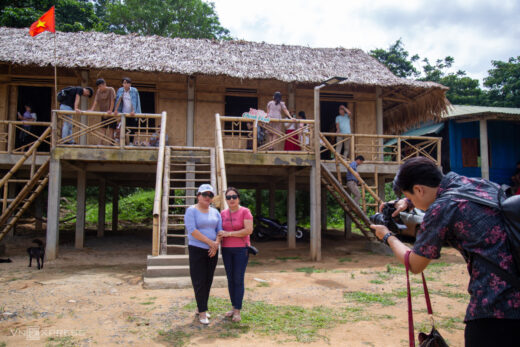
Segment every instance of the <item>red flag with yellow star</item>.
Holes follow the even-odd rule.
[[[52,8],[44,14],[35,22],[30,26],[29,34],[32,36],[35,36],[45,31],[49,31],[55,33],[55,6],[52,6]]]

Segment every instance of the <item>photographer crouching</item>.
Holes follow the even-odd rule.
[[[485,199],[498,201],[497,194],[497,185],[483,179],[464,177],[452,172],[444,175],[432,160],[422,157],[417,157],[408,160],[401,166],[394,180],[394,187],[403,192],[406,198],[396,201],[394,216],[415,207],[425,211],[409,260],[412,273],[421,273],[428,265],[431,259],[439,259],[442,245],[447,243],[457,249],[465,259],[470,277],[468,289],[471,297],[465,316],[465,346],[520,346],[520,289],[507,279],[518,278],[519,271],[507,242],[507,234],[503,218],[499,212],[492,208],[449,194],[462,191]],[[384,225],[371,225],[379,239],[390,246],[396,257],[404,264],[404,258],[409,248],[405,245]],[[501,267],[500,271],[495,271],[495,266]]]

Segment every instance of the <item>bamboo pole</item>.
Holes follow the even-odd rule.
[[[23,164],[33,153],[43,141],[50,133],[51,132],[51,128],[47,128],[38,139],[30,148],[27,152],[24,153],[22,157],[18,161],[0,181],[0,187],[2,187],[10,178]]]
[[[160,223],[161,219],[160,217],[161,211],[161,192],[163,176],[164,165],[165,149],[165,142],[166,126],[167,116],[166,112],[162,112],[161,122],[161,126],[159,142],[159,150],[157,164],[157,168],[155,190],[154,204],[153,213],[153,233],[152,256],[159,256],[160,227]]]
[[[119,137],[120,145],[121,150],[123,150],[125,146],[126,142],[126,118],[124,115],[121,117],[120,128],[120,133]]]
[[[216,145],[217,157],[219,169],[221,180],[221,185],[219,193],[222,194],[222,198],[223,202],[222,207],[226,207],[227,205],[223,196],[224,193],[227,189],[227,182],[226,175],[225,162],[223,148],[222,132],[221,131],[220,115],[217,112],[215,115],[216,123],[215,121],[216,127],[216,141],[217,141]]]
[[[56,111],[53,111],[51,117],[51,127],[52,131],[51,138],[51,151],[56,148],[56,147],[58,140],[58,123],[57,121],[58,117]]]
[[[161,210],[160,241],[160,255],[167,255],[167,240],[169,212],[169,203],[170,181],[169,179],[170,175],[170,163],[171,151],[168,146],[165,150],[165,157],[163,185],[162,200]]]
[[[11,154],[14,148],[15,142],[15,132],[14,125],[11,123],[9,123],[8,126],[8,136],[7,151],[10,155]]]

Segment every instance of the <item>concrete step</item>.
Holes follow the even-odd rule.
[[[178,277],[189,276],[190,272],[189,265],[176,265],[174,266],[148,266],[146,270],[145,277]],[[215,276],[220,276],[225,275],[225,270],[223,265],[217,265],[215,272]]]
[[[155,256],[148,255],[147,260],[147,266],[166,266],[185,265],[189,265],[189,256],[182,254],[180,255],[163,255]],[[223,265],[223,261],[221,256],[219,256],[217,265]]]
[[[177,277],[149,277],[145,276],[143,279],[143,288],[148,289],[183,289],[192,287],[191,279],[189,276]],[[227,288],[227,280],[226,276],[218,276],[216,275],[213,280],[212,288]]]

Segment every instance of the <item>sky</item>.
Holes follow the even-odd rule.
[[[418,54],[421,58],[427,58],[432,62],[450,55],[456,60],[450,71],[464,70],[471,77],[481,80],[488,75],[487,71],[492,68],[491,60],[507,61],[511,57],[520,56],[520,1],[516,0],[401,0],[211,0],[214,4],[222,26],[230,30],[232,37],[249,41],[308,46],[313,47],[332,47],[359,48],[367,52],[377,48],[387,49],[400,38],[410,55]]]

